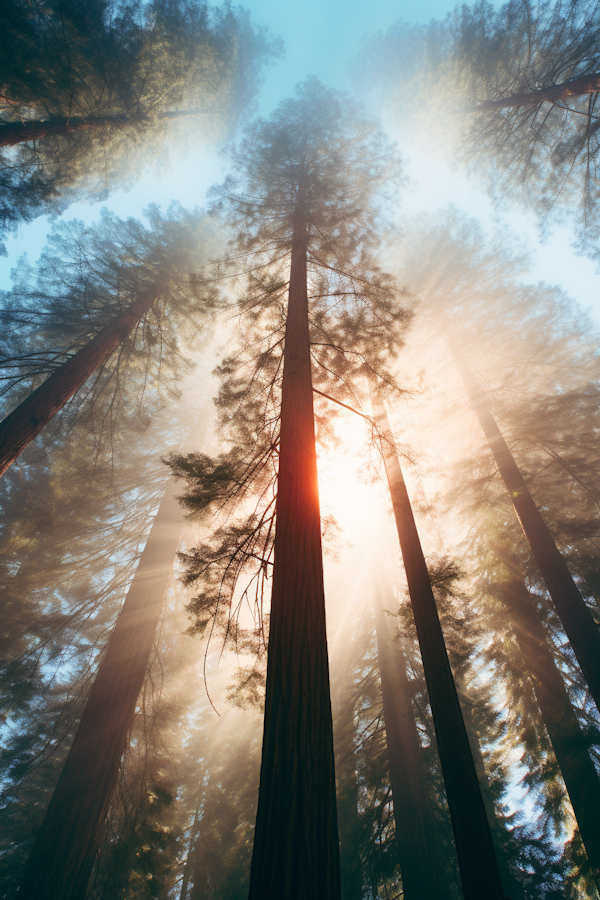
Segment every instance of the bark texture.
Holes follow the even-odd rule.
[[[0,423],[0,477],[24,449],[94,372],[129,335],[143,316],[152,306],[154,299],[144,297],[137,300],[120,314],[91,340],[46,379],[37,389]]]
[[[382,435],[382,449],[423,664],[454,835],[465,900],[503,900],[505,896],[474,762],[449,661],[426,564],[386,411],[382,403],[374,399],[374,417]]]
[[[308,238],[303,195],[300,189],[294,223],[283,373],[277,514],[261,772],[249,899],[285,898],[289,900],[339,900],[341,895],[332,724],[326,632],[321,541],[309,335],[306,262]]]
[[[76,117],[72,116],[46,120],[27,120],[18,122],[0,123],[0,147],[7,146],[14,146],[20,143],[51,137],[61,136],[84,130],[115,127],[122,128],[133,123],[142,123],[151,121],[149,117],[142,115],[132,116],[122,114],[115,115]],[[200,110],[163,111],[157,115],[158,120],[187,118],[200,114]]]
[[[473,112],[480,112],[496,109],[524,106],[534,106],[542,102],[556,103],[569,98],[596,92],[600,90],[600,72],[567,81],[560,84],[529,92],[514,94],[507,97],[486,101],[472,106],[464,111]]]
[[[120,761],[126,746],[171,575],[183,524],[182,513],[175,495],[176,486],[171,480],[162,500],[125,601],[111,635],[60,778],[35,841],[17,897],[21,900],[84,900],[101,833],[116,782]]]
[[[382,587],[378,585],[375,607],[376,633],[385,725],[399,862],[405,900],[450,900],[451,896],[436,838],[436,829],[426,770],[423,761],[423,755],[413,710],[410,686],[402,650],[395,640],[392,625],[385,609]]]
[[[533,556],[542,576],[596,705],[600,710],[600,632],[561,554],[532,497],[525,481],[499,429],[486,396],[478,383],[465,358],[454,341],[447,337],[447,342],[507,490]]]

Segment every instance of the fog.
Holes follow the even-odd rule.
[[[543,900],[600,898],[600,613],[598,204],[596,103],[600,86],[600,9],[594,0],[456,6],[454,2],[291,5],[257,0],[244,9],[159,0],[139,7],[74,0],[33,10],[22,0],[9,0],[3,20],[14,47],[0,100],[1,236],[6,255],[0,257],[0,525],[3,622],[0,641],[0,897],[33,900],[314,898],[318,900]]]

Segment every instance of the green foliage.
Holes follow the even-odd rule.
[[[589,697],[578,666],[514,514],[511,500],[477,428],[468,451],[464,446],[473,415],[449,357],[439,340],[431,341],[431,322],[441,322],[439,337],[447,332],[460,342],[488,395],[495,415],[519,467],[593,614],[599,618],[595,574],[597,568],[598,494],[595,482],[598,417],[598,341],[585,315],[560,289],[543,284],[530,286],[519,281],[523,262],[510,240],[497,235],[488,243],[475,224],[452,213],[448,218],[423,218],[411,231],[412,248],[407,246],[401,277],[421,294],[418,309],[437,372],[444,371],[444,387],[436,386],[438,426],[458,456],[446,460],[438,508],[444,509],[456,533],[455,550],[472,585],[483,635],[489,634],[488,644],[481,643],[482,662],[503,690],[506,739],[521,746],[522,786],[528,790],[537,838],[565,843],[565,855],[558,868],[548,868],[549,884],[539,881],[536,890],[549,890],[553,879],[569,897],[594,896],[591,877],[562,778],[530,678],[522,637],[529,631],[525,610],[517,616],[514,603],[529,605],[565,683],[581,729],[571,742],[571,753],[590,755],[598,766],[599,715]],[[428,360],[424,382],[430,398],[435,378]],[[530,853],[539,860],[541,851],[532,844]]]
[[[93,122],[95,127],[49,136],[8,148],[2,155],[0,174],[3,200],[0,206],[0,230],[12,229],[44,210],[62,211],[73,199],[83,196],[100,199],[116,185],[129,183],[143,171],[143,151],[155,158],[160,153],[165,164],[165,147],[180,145],[183,136],[197,143],[225,139],[257,93],[264,62],[280,53],[280,43],[251,25],[248,12],[227,5],[214,9],[194,0],[154,0],[146,5],[122,0],[51,0],[43,5],[17,0],[6,0],[0,13],[0,30],[5,38],[0,60],[0,133],[18,122]],[[172,116],[188,112],[194,115],[179,119]]]
[[[364,46],[360,74],[397,110],[419,120],[423,132],[447,151],[447,142],[440,141],[442,132],[459,132],[460,157],[470,170],[484,177],[497,197],[513,196],[535,209],[544,220],[550,213],[577,212],[586,249],[595,252],[591,243],[597,239],[596,210],[598,200],[596,167],[599,154],[597,92],[568,96],[552,102],[542,100],[491,109],[486,103],[532,92],[600,72],[598,0],[510,0],[499,8],[484,1],[457,7],[445,20],[417,28],[398,22],[383,35],[372,36]]]
[[[308,224],[308,302],[314,388],[345,403],[360,404],[364,394],[360,386],[366,375],[376,373],[384,383],[394,383],[387,364],[400,344],[408,317],[393,279],[378,268],[374,253],[379,243],[386,186],[399,181],[400,165],[394,149],[347,97],[327,90],[314,79],[299,87],[297,99],[284,102],[269,119],[250,124],[242,143],[229,151],[235,174],[214,190],[215,206],[234,233],[230,258],[223,263],[223,273],[232,273],[239,278],[239,290],[231,312],[238,318],[233,350],[217,370],[222,383],[217,400],[221,433],[228,447],[219,458],[173,456],[170,461],[176,476],[187,478],[183,501],[191,515],[211,525],[211,532],[199,547],[184,556],[187,584],[200,588],[190,607],[199,632],[218,622],[233,639],[248,640],[233,626],[246,599],[254,606],[258,647],[264,646],[263,616],[274,538],[280,400],[289,264],[298,185],[304,186]],[[331,408],[317,395],[316,418],[321,439],[331,437]]]
[[[148,297],[153,303],[129,336],[68,403],[52,424],[55,435],[68,431],[82,416],[100,444],[111,437],[119,423],[138,428],[166,400],[177,396],[176,383],[191,367],[182,350],[202,333],[204,341],[213,331],[209,320],[219,306],[218,294],[203,273],[211,255],[219,252],[220,240],[211,221],[201,211],[188,211],[173,203],[165,215],[154,205],[146,210],[147,225],[132,218],[123,221],[105,209],[98,223],[87,227],[79,220],[56,223],[35,270],[22,258],[16,271],[12,291],[2,293],[0,374],[3,407],[7,414],[38,385],[136,300]]]

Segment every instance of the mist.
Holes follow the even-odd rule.
[[[4,60],[0,104],[0,515],[2,628],[0,634],[0,898],[35,900],[258,900],[269,896],[297,900],[600,900],[600,512],[599,501],[600,363],[597,97],[600,91],[600,29],[597,0],[545,0],[457,6],[452,2],[303,5],[251,2],[249,9],[179,1],[144,4],[52,0],[42,8],[10,0],[0,14],[12,55]]]

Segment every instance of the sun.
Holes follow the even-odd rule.
[[[353,535],[364,528],[366,523],[378,521],[381,516],[383,479],[377,473],[379,462],[377,450],[369,447],[370,428],[367,422],[349,413],[336,423],[336,430],[339,441],[338,445],[319,449],[318,456],[319,490],[322,516],[334,516],[343,534]]]

